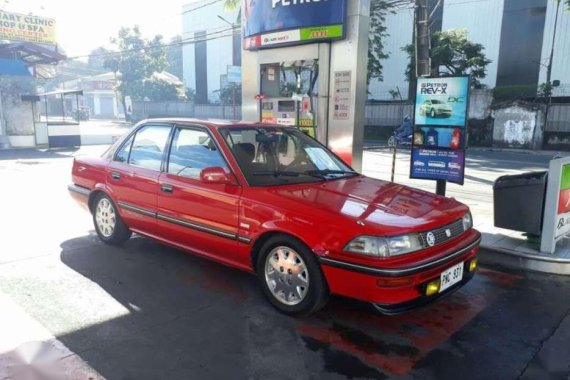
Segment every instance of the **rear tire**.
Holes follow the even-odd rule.
[[[329,293],[327,284],[316,257],[307,246],[298,240],[286,235],[276,235],[264,243],[257,258],[256,271],[260,285],[266,297],[271,304],[282,313],[293,316],[307,316],[321,309],[327,302]]]
[[[105,193],[100,193],[95,199],[93,211],[93,221],[98,237],[105,243],[111,245],[120,245],[127,241],[131,237],[132,233],[125,224],[120,216],[116,207],[110,198]]]

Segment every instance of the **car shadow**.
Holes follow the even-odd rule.
[[[498,294],[496,283],[481,275],[474,286],[468,286],[435,304],[397,317],[380,316],[372,312],[368,304],[334,296],[323,310],[307,318],[292,318],[275,311],[264,298],[254,276],[180,251],[141,237],[134,237],[122,247],[106,246],[91,235],[67,240],[61,244],[60,260],[68,267],[105,292],[103,296],[95,297],[81,289],[69,289],[69,309],[77,308],[76,303],[86,306],[70,317],[70,324],[82,321],[85,326],[57,337],[63,344],[102,376],[109,379],[190,379],[251,378],[255,379],[366,378],[381,379],[408,373],[435,348],[468,323]],[[110,300],[121,305],[112,316],[104,306]]]

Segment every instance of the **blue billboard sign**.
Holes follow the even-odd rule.
[[[429,149],[422,149],[412,148],[411,165],[411,178],[421,179],[444,180],[462,185],[464,182],[465,158],[465,151],[461,150],[453,151],[449,150]]]
[[[416,95],[414,129],[412,145],[410,177],[420,179],[444,180],[456,183],[463,184],[464,180],[464,173],[466,141],[466,129],[468,114],[470,80],[469,76],[451,76],[447,77],[436,77],[418,78]]]
[[[253,49],[268,48],[286,45],[292,45],[317,41],[343,38],[345,34],[344,28],[346,16],[346,0],[243,0],[242,13],[242,24],[245,49]]]

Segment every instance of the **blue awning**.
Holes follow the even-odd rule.
[[[31,76],[30,72],[26,66],[23,62],[19,60],[5,59],[0,59],[0,75],[24,76]]]

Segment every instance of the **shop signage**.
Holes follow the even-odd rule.
[[[56,40],[55,31],[56,23],[54,19],[31,15],[8,12],[0,10],[0,40],[21,41],[42,44],[47,44],[56,45]]]
[[[434,77],[418,78],[416,94],[414,129],[412,143],[410,170],[410,177],[418,179],[444,180],[460,184],[464,184],[466,136],[467,115],[470,83],[469,76],[451,76],[447,77]]]
[[[243,0],[242,13],[242,22],[244,41],[244,48],[249,50],[292,45],[326,40],[343,39],[345,34],[346,0],[273,0],[269,1],[249,0]]]

